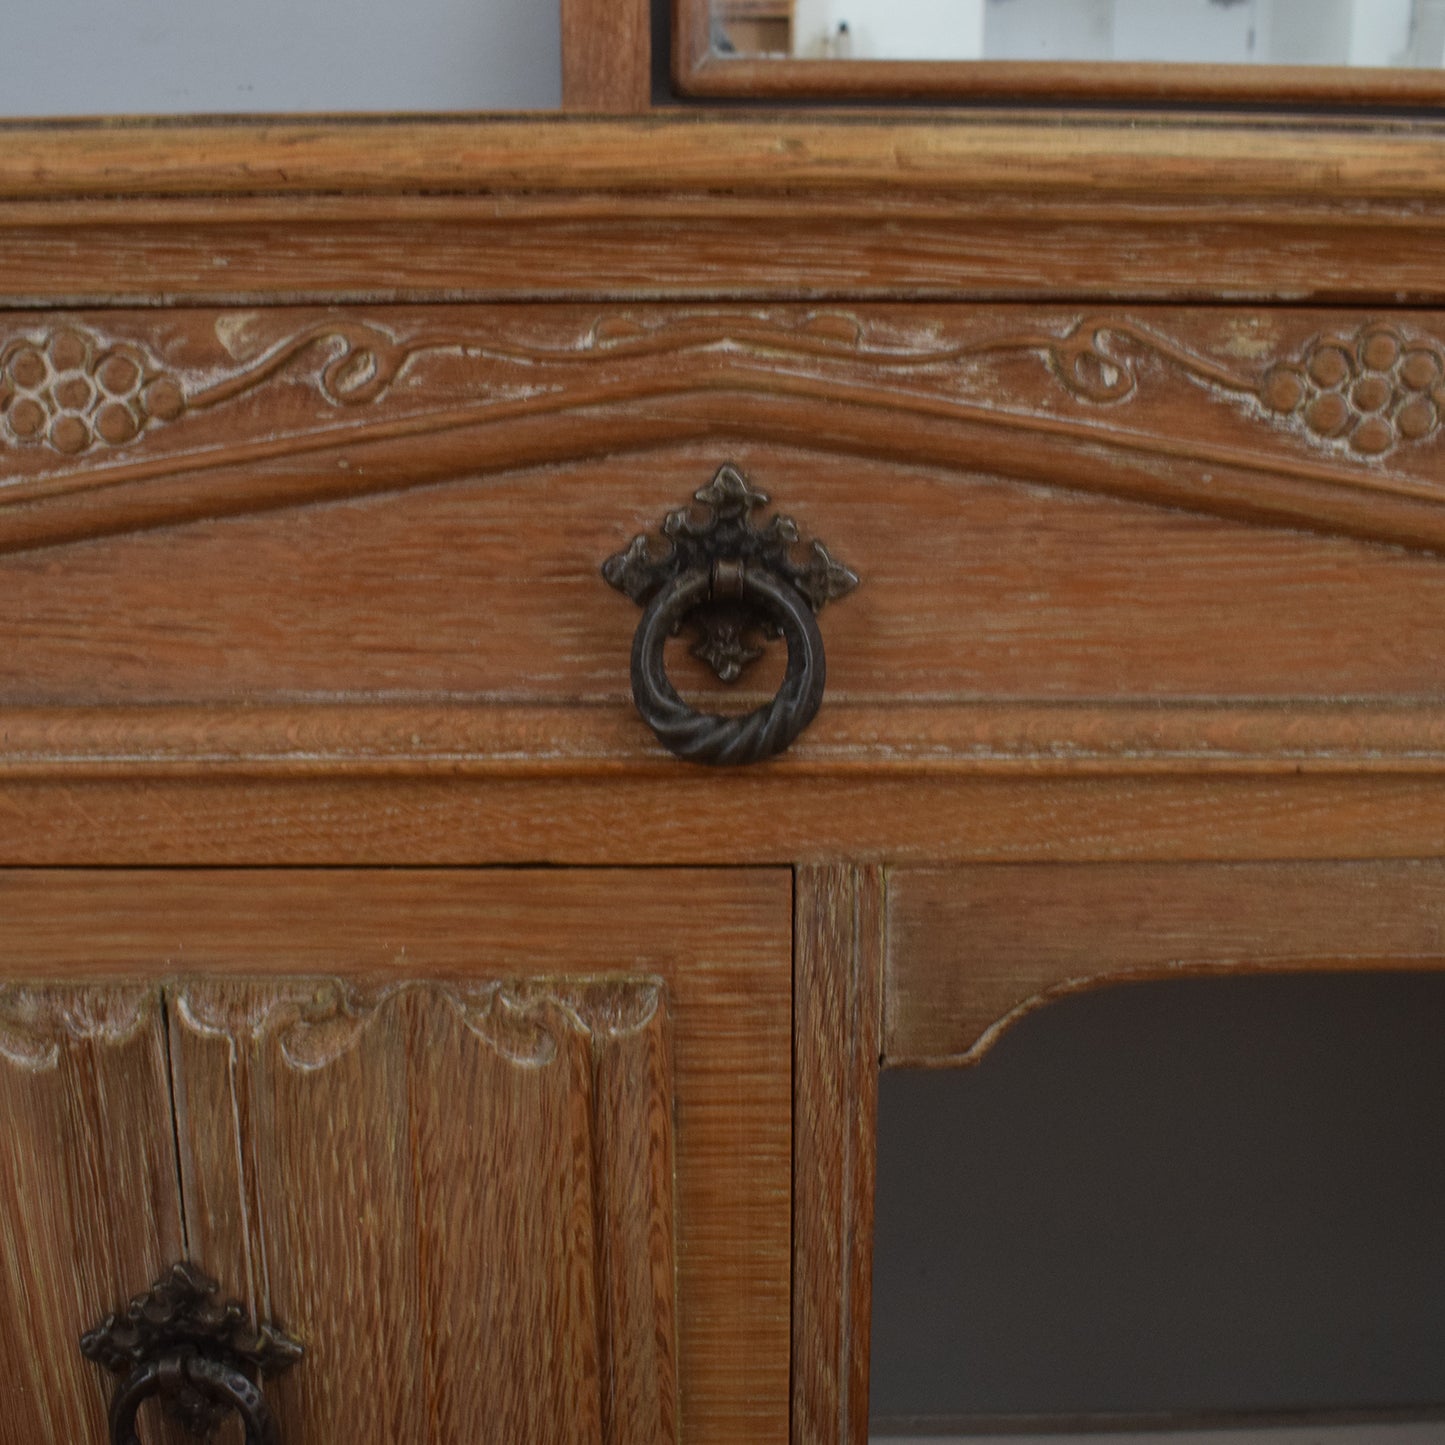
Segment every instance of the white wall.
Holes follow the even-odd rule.
[[[794,15],[794,51],[803,57],[822,55],[827,38],[836,34],[840,21],[848,24],[849,52],[854,59],[910,59],[955,60],[977,59],[983,55],[984,0],[796,0]]]
[[[557,0],[410,0],[403,4],[366,3],[362,0],[0,0],[0,115],[520,109],[550,109],[560,102],[560,7]]]

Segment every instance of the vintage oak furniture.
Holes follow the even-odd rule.
[[[1445,742],[1438,619],[1445,611],[1445,131],[1435,121],[789,114],[543,119],[12,125],[0,157],[0,1099],[2,1442],[184,1439],[161,1403],[201,1424],[239,1411],[256,1440],[855,1443],[866,1437],[874,1103],[880,1064],[968,1064],[1015,1018],[1066,990],[1181,971],[1423,969],[1444,963]],[[667,634],[703,607],[700,657]]]

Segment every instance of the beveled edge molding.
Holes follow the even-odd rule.
[[[1391,775],[1445,776],[1445,708],[1435,699],[1369,702],[1282,698],[1273,702],[1149,700],[901,704],[838,701],[779,766],[792,775],[821,778],[1068,777]],[[56,779],[171,779],[205,784],[210,779],[554,779],[676,775],[676,763],[640,737],[629,707],[620,698],[615,704],[409,706],[351,703],[227,707],[183,704],[0,709],[0,784]]]
[[[1425,204],[1445,199],[1445,126],[1438,121],[1074,113],[1020,114],[1003,110],[927,117],[782,112],[775,115],[698,113],[619,119],[507,116],[478,117],[137,119],[6,124],[0,154],[0,201],[82,196],[226,196],[264,193],[549,192],[653,193],[693,189],[772,193],[800,190],[995,191],[1082,196],[1106,191],[1141,196],[1330,196],[1341,208],[1353,200],[1394,200]]]

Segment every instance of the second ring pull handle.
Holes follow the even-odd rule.
[[[217,1283],[187,1261],[175,1265],[144,1294],[134,1297],[124,1310],[112,1314],[81,1338],[81,1353],[121,1377],[109,1409],[110,1445],[143,1445],[136,1422],[140,1408],[150,1398],[159,1398],[169,1414],[195,1436],[204,1438],[215,1432],[232,1413],[243,1420],[245,1445],[280,1445],[279,1430],[256,1377],[279,1374],[300,1359],[303,1347],[270,1323],[252,1324],[240,1302],[222,1299]]]
[[[795,557],[800,532],[791,518],[775,515],[761,529],[753,524],[752,513],[770,500],[750,486],[737,468],[727,463],[694,497],[706,510],[699,520],[688,507],[669,512],[660,528],[669,550],[658,556],[644,535],[603,565],[604,578],[646,609],[634,637],[631,662],[632,692],[640,714],[669,752],[691,761],[723,766],[754,762],[783,752],[818,714],[826,679],[825,649],[814,615],[826,602],[852,592],[859,578],[815,540],[802,562]],[[740,717],[699,712],[684,702],[665,674],[664,644],[689,621],[701,634],[693,651],[726,682],[733,682],[763,651],[750,640],[754,634],[784,638],[789,653],[784,681],[770,702]]]
[[[136,1367],[117,1389],[109,1414],[111,1445],[143,1445],[137,1430],[137,1412],[146,1399],[156,1396],[172,1406],[181,1401],[194,1400],[195,1408],[237,1413],[243,1421],[245,1445],[281,1445],[276,1423],[260,1388],[237,1369],[223,1362],[196,1355],[172,1354]],[[184,1417],[186,1409],[183,1404],[179,1412]]]

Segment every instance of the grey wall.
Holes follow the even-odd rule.
[[[1441,1406],[1445,1395],[1445,976],[1393,976],[1180,981],[1125,987],[1063,1001],[1026,1020],[972,1071],[885,1074],[881,1092],[873,1344],[874,1416],[1195,1412]]]
[[[0,0],[0,114],[13,116],[245,112],[542,109],[556,107],[560,98],[560,6],[557,0],[412,0],[404,5],[337,0]]]

